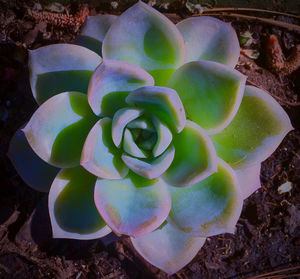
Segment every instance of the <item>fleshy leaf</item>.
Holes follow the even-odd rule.
[[[95,52],[101,56],[102,56],[102,45],[104,37],[112,23],[117,19],[117,16],[113,15],[108,15],[98,14],[100,15],[92,16],[88,16],[80,32],[80,33],[75,40],[75,44],[80,45],[89,49]]]
[[[191,186],[182,188],[174,187],[169,187],[172,199],[172,208],[169,217],[169,222],[186,232],[196,236],[206,237],[227,232],[233,233],[242,209],[243,198],[242,198],[235,173],[229,165],[220,159],[218,166],[218,171],[205,179]]]
[[[112,231],[105,223],[98,212],[94,202],[94,190],[96,181],[96,177],[92,175],[80,167],[75,167],[77,168],[64,169],[59,173],[53,182],[49,194],[48,206],[54,239],[55,238],[88,239],[93,239],[103,237]]]
[[[127,166],[129,168],[136,173],[146,178],[151,179],[159,177],[162,174],[168,169],[172,162],[174,157],[175,151],[174,147],[172,146],[162,154],[158,157],[151,159],[147,159],[145,160],[132,157],[124,154],[122,155],[122,159]]]
[[[156,79],[156,85],[165,85],[167,81],[176,68],[182,65],[184,61],[185,50],[183,38],[174,24],[163,15],[151,7],[141,1],[124,12],[111,26],[104,39],[102,52],[104,59],[122,60],[139,66],[148,71]]]
[[[172,143],[175,147],[175,157],[169,169],[165,172],[164,177],[170,185],[177,186],[186,186],[194,184],[217,171],[217,158],[215,149],[209,137],[201,127],[187,119],[186,125],[183,131],[177,135],[173,135],[173,139]]]
[[[127,104],[133,105],[144,108],[149,112],[153,113],[168,124],[179,133],[184,127],[186,119],[184,110],[183,105],[176,91],[166,87],[152,86],[146,86],[138,89],[130,93],[126,99]]]
[[[227,162],[234,168],[240,168],[249,166],[260,163],[269,157],[276,149],[287,133],[293,129],[288,116],[281,106],[266,92],[258,88],[251,86],[246,86],[244,96],[240,107],[237,114],[229,126],[220,133],[212,136],[218,156]]]
[[[118,110],[115,114],[112,121],[112,139],[114,143],[117,147],[120,147],[122,141],[123,133],[124,130],[127,124],[133,120],[139,117],[143,112],[143,110],[138,108],[130,108],[126,107],[128,108],[123,108]]]
[[[70,44],[54,44],[29,51],[29,58],[30,82],[33,95],[39,105],[58,93],[69,91],[77,91],[87,93],[88,86],[90,77],[95,69],[101,62],[101,57],[94,52],[84,47]]]
[[[54,96],[41,105],[33,115],[29,122],[23,130],[30,146],[40,158],[52,165],[57,167],[64,168],[74,167],[79,165],[82,148],[87,135],[97,120],[97,118],[91,110],[88,104],[86,95],[78,92],[66,92]]]
[[[126,153],[135,157],[142,158],[146,158],[145,154],[143,152],[137,145],[134,140],[133,136],[130,130],[126,128],[124,133],[123,142],[123,148]]]
[[[126,106],[125,99],[130,92],[138,88],[149,85],[150,86],[154,84],[153,78],[144,70],[138,66],[121,61],[104,60],[95,71],[89,84],[88,95],[89,104],[96,115],[108,116],[112,118],[116,111]]]
[[[153,126],[151,122],[147,119],[142,117],[139,118],[134,120],[130,122],[127,126],[127,128],[134,129],[139,129],[148,130],[153,132],[155,131]]]
[[[190,235],[182,231],[177,229],[167,222],[163,227],[158,229],[143,236],[131,239],[133,245],[138,252],[142,256],[153,265],[161,269],[170,275],[174,274],[187,264],[193,259],[204,244],[206,238],[196,237]]]
[[[83,149],[80,163],[82,167],[83,167],[91,173],[98,177],[108,179],[121,179],[128,174],[128,169],[121,159],[121,155],[120,150],[117,149],[114,144],[111,137],[112,130],[111,123],[111,119],[107,118],[103,118],[96,123],[89,133],[86,139]]]
[[[15,168],[18,173],[24,181],[27,184],[34,189],[43,192],[48,192],[53,181],[60,169],[54,167],[46,163],[36,155],[30,146],[24,134],[21,130],[17,130],[10,142],[8,153],[8,156]]]
[[[170,196],[166,184],[160,178],[150,180],[129,172],[128,176],[121,180],[106,180],[98,179],[96,183],[95,192],[95,203],[102,217],[115,233],[128,235],[136,237],[149,233],[161,225],[168,215],[171,205]]]
[[[241,102],[245,86],[246,77],[237,71],[225,65],[219,63],[208,61],[197,61],[188,63],[183,66],[176,71],[168,83],[167,86],[176,90],[181,99],[188,119],[196,123],[206,130],[210,134],[214,134],[219,132],[225,128],[231,121],[235,115]]]
[[[243,199],[245,199],[248,197],[258,189],[261,187],[260,176],[261,164],[259,163],[260,164],[253,165],[249,167],[238,169],[234,169],[242,195]]]
[[[187,51],[186,63],[188,62],[200,60],[208,60],[222,63],[234,68],[238,61],[240,53],[240,47],[236,32],[230,24],[213,17],[203,16],[198,17],[188,18],[176,24],[186,43]]]
[[[157,135],[157,139],[156,143],[153,148],[152,152],[154,157],[156,157],[162,154],[168,147],[172,141],[172,134],[171,132],[166,125],[161,122],[158,118],[153,115],[152,117],[154,125],[156,129]]]

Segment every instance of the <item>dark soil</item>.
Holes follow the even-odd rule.
[[[127,238],[121,238],[111,235],[99,240],[85,241],[52,239],[47,208],[47,195],[34,191],[23,182],[6,156],[10,139],[16,130],[31,117],[37,106],[31,94],[28,78],[27,57],[27,49],[33,49],[45,45],[60,42],[72,42],[76,34],[73,27],[66,25],[60,27],[52,23],[36,21],[28,15],[27,9],[33,7],[34,1],[10,1],[0,0],[0,173],[0,278],[72,278],[76,279],[91,278],[167,278],[166,274],[147,263],[135,252]],[[269,71],[263,59],[265,51],[265,40],[269,34],[277,35],[286,55],[289,55],[292,46],[300,43],[299,34],[272,26],[251,22],[234,20],[233,24],[237,31],[252,30],[255,41],[251,47],[257,49],[261,54],[259,59],[255,61],[242,56],[237,69],[248,75],[250,81],[268,90],[283,106],[291,118],[295,130],[289,133],[274,154],[262,164],[262,188],[245,201],[243,211],[235,235],[225,234],[208,238],[204,246],[192,262],[171,278],[245,278],[262,273],[300,265],[300,124],[299,95],[300,69],[283,78]],[[292,190],[281,195],[278,191],[278,187],[288,181],[292,183]],[[120,12],[123,8],[117,9],[107,8],[100,10],[89,7],[91,15],[100,12]],[[65,7],[70,14],[75,15],[81,7],[75,4]],[[181,16],[171,15],[172,20],[178,21]],[[188,13],[184,10],[176,10],[182,16]],[[279,278],[296,278],[291,275]]]

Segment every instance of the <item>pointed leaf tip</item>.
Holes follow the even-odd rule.
[[[143,236],[135,238],[131,238],[131,242],[140,255],[153,265],[165,271],[169,276],[175,273],[185,266],[193,259],[204,244],[206,238],[195,237],[177,229],[169,223],[166,223],[163,227],[158,229]]]
[[[239,186],[241,190],[243,198],[245,199],[247,198],[258,189],[261,187],[260,176],[261,164],[260,163],[247,167],[238,169],[234,169],[235,173],[237,177]]]

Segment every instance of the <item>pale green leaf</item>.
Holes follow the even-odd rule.
[[[98,179],[96,183],[95,194],[95,202],[100,214],[113,231],[119,234],[123,234],[136,237],[144,235],[152,231],[161,225],[168,215],[171,207],[171,202],[169,193],[166,184],[160,178],[150,180],[129,172],[128,176],[121,180],[114,180]]]
[[[107,118],[103,118],[96,123],[89,133],[85,141],[84,146],[82,152],[80,164],[87,170],[91,173],[98,177],[108,179],[121,179],[128,174],[128,169],[121,159],[121,151],[114,144],[112,140],[111,133],[112,135],[111,119]]]
[[[219,132],[225,128],[231,121],[235,115],[241,102],[245,86],[246,77],[237,71],[225,65],[219,63],[208,61],[197,61],[188,63],[184,65],[175,72],[167,86],[176,90],[181,99],[188,119],[196,123],[206,130],[210,134],[214,134]]]
[[[180,22],[176,25],[185,40],[187,49],[187,57],[185,63],[200,60],[207,60],[222,63],[234,68],[238,61],[240,53],[240,47],[236,32],[230,23],[225,22],[213,17],[205,16],[198,17],[194,17],[188,18]]]
[[[35,112],[26,126],[23,130],[27,139],[29,144],[38,156],[51,165],[62,168],[66,168],[78,166],[80,161],[81,153],[86,137],[91,129],[98,119],[93,113],[88,104],[86,95],[78,92],[65,92],[54,96],[41,105]]]
[[[65,169],[61,170],[53,182],[49,194],[49,199],[48,201],[51,224],[54,238],[64,238],[79,239],[83,240],[100,238],[110,233],[111,229],[107,226],[99,214],[94,202],[94,192],[96,177],[90,174],[80,167]]]
[[[241,213],[243,201],[237,179],[233,170],[228,164],[219,159],[218,171],[205,179],[191,186],[182,188],[174,187],[169,187],[172,199],[172,208],[170,212],[169,221],[180,229],[186,232],[196,236],[206,237],[227,232],[233,233],[238,219]]]
[[[185,48],[183,39],[180,33],[174,24],[163,15],[143,2],[139,2],[124,12],[111,26],[104,39],[102,52],[104,59],[109,59],[120,60],[135,64],[150,72],[156,81],[156,85],[165,85],[170,76],[184,61],[184,56]]]
[[[47,46],[41,47],[37,49],[29,51],[29,59],[28,63],[30,74],[30,83],[33,95],[39,105],[48,99],[57,94],[68,91],[77,91],[87,93],[89,80],[94,70],[101,62],[101,57],[94,52],[84,47],[70,44],[55,44]]]
[[[142,236],[135,238],[131,237],[131,242],[140,255],[153,265],[161,269],[170,275],[174,274],[190,262],[196,255],[202,246],[203,246],[206,239],[199,237],[195,237],[175,228],[175,227],[168,223],[161,228]]]
[[[211,137],[214,143],[218,156],[230,164],[233,168],[240,168],[249,166],[260,163],[269,157],[275,150],[288,132],[293,129],[288,116],[281,106],[266,92],[258,88],[251,86],[246,86],[246,88],[242,102],[237,114],[230,125],[221,132]]]

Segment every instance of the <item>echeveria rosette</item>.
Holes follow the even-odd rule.
[[[160,13],[140,1],[120,16],[101,15],[89,17],[76,41],[77,45],[57,44],[40,48],[29,52],[30,81],[34,97],[40,106],[26,125],[15,134],[11,142],[8,155],[24,181],[35,189],[49,193],[49,210],[54,238],[94,239],[104,236],[112,230],[118,234],[129,235],[135,248],[146,260],[170,274],[174,273],[192,260],[204,243],[206,237],[225,232],[233,233],[242,208],[242,201],[260,186],[260,165],[277,147],[287,133],[292,129],[288,116],[276,101],[263,90],[250,86],[245,86],[246,77],[233,69],[239,58],[239,46],[236,34],[231,25],[214,18],[201,16],[197,18],[186,19],[175,25]]]

